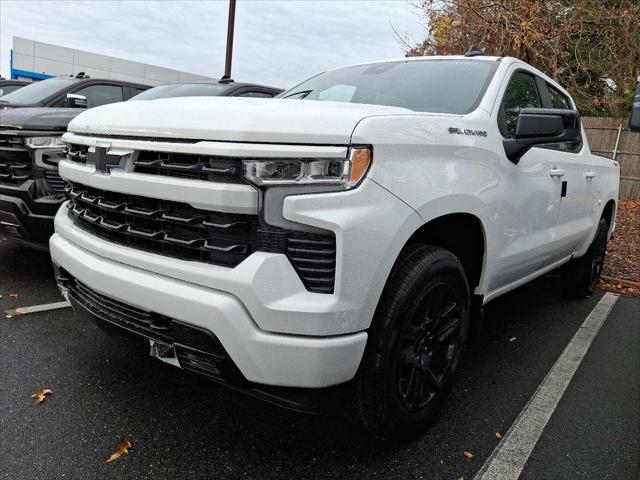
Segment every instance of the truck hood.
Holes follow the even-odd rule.
[[[157,100],[118,103],[86,110],[69,124],[69,132],[80,133],[165,138],[274,143],[301,143],[343,145],[349,143],[354,128],[361,119],[370,116],[396,114],[416,114],[404,108],[371,105],[287,99],[236,98],[232,97],[183,97]]]
[[[69,122],[83,111],[82,109],[52,108],[19,108],[0,110],[0,126],[25,130],[65,131]]]

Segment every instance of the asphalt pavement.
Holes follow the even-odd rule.
[[[148,343],[132,338],[107,336],[80,313],[65,309],[0,319],[0,479],[72,479],[351,478],[471,479],[500,441],[495,433],[507,431],[603,293],[579,301],[562,298],[558,279],[551,274],[494,301],[486,308],[485,327],[471,348],[455,386],[436,424],[420,438],[401,444],[386,444],[373,440],[342,419],[298,414],[255,400],[148,357]],[[570,384],[525,467],[521,479],[637,479],[640,444],[640,299],[622,298],[615,305]],[[31,251],[4,239],[0,243],[0,310],[60,301],[47,254]],[[105,462],[123,439],[133,443],[128,455],[110,464]],[[55,392],[38,406],[30,394],[44,386]]]

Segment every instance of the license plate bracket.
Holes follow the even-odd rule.
[[[161,342],[155,340],[149,339],[150,347],[150,356],[151,356],[159,360],[182,369],[176,354],[175,346]]]

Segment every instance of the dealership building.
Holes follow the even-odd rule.
[[[12,79],[35,81],[57,76],[74,76],[81,72],[93,78],[112,79],[135,82],[153,86],[178,82],[211,80],[211,78],[190,73],[108,56],[76,49],[68,48],[18,37],[13,37],[13,47],[10,53],[10,70]]]

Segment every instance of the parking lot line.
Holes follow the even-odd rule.
[[[519,477],[540,436],[556,408],[566,389],[611,310],[618,299],[618,294],[606,293],[587,317],[518,417],[501,441],[475,476],[473,480],[514,480]]]
[[[14,309],[5,311],[6,315],[14,316],[27,314],[64,308],[71,307],[70,303],[66,301],[58,302],[46,304],[25,307],[21,307]]]

